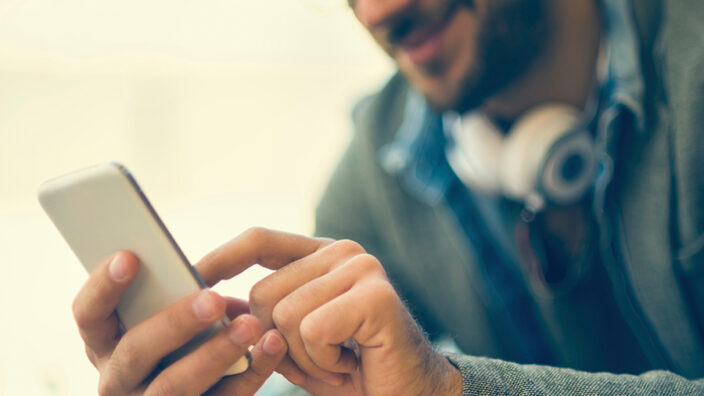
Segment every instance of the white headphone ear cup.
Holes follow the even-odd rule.
[[[571,106],[560,104],[550,104],[538,107],[530,111],[518,120],[510,132],[504,144],[501,161],[501,183],[504,194],[509,198],[516,200],[524,200],[528,197],[536,194],[541,170],[545,157],[556,142],[575,128],[579,122],[579,112]]]
[[[552,202],[559,204],[568,204],[578,200],[592,184],[596,167],[596,159],[594,153],[593,140],[586,132],[572,134],[556,144],[551,150],[542,168],[542,174],[540,178],[540,188],[545,196],[549,197]]]
[[[500,160],[503,147],[503,137],[500,131],[482,113],[474,113],[464,117],[453,126],[453,137],[455,144],[447,153],[448,160],[453,170],[460,179],[466,185],[491,194],[501,194],[500,169]]]

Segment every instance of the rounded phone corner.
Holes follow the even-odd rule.
[[[244,372],[249,368],[251,361],[251,355],[248,351],[247,353],[228,369],[224,375],[224,376],[228,376],[240,374]]]

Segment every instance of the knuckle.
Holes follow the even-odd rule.
[[[271,297],[271,289],[268,285],[267,279],[263,279],[255,284],[251,289],[249,295],[249,300],[250,310],[254,313],[258,313],[263,312],[266,308]]]
[[[104,374],[100,376],[98,387],[98,394],[101,396],[107,396],[118,395],[123,393],[119,387],[119,381],[115,380],[113,376]]]
[[[261,227],[251,227],[242,233],[242,238],[247,242],[258,246],[262,244],[270,237],[271,231],[265,228]]]
[[[124,370],[124,368],[128,368],[136,366],[140,361],[140,356],[138,348],[131,342],[127,338],[123,338],[113,353],[110,360],[112,371],[117,371]]]
[[[394,288],[390,283],[386,281],[377,280],[369,283],[370,290],[369,294],[374,296],[376,300],[385,303],[394,303],[400,300]]]
[[[109,282],[92,274],[90,279],[86,282],[81,290],[75,297],[72,303],[72,311],[75,319],[79,327],[89,325],[95,321],[95,312],[106,310],[105,296],[111,293]]]
[[[72,307],[72,312],[75,320],[79,327],[83,327],[85,325],[90,321],[86,306],[78,296],[73,300]]]
[[[348,239],[344,239],[333,243],[330,247],[341,252],[342,253],[346,253],[351,255],[355,255],[362,254],[366,253],[365,249],[358,243],[354,241]]]
[[[378,259],[374,256],[364,253],[366,254],[361,254],[355,257],[351,263],[355,271],[359,273],[379,275],[383,275],[385,279],[386,275],[382,265]]]
[[[308,315],[301,321],[300,328],[300,335],[303,340],[306,344],[313,345],[324,343],[324,333],[322,330],[322,326],[320,326],[318,321],[314,315]]]
[[[294,316],[286,300],[281,300],[274,308],[272,314],[272,319],[277,329],[285,333],[291,333],[296,327],[296,321]]]

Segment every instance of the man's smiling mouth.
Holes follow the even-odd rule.
[[[425,65],[431,63],[439,57],[441,52],[444,34],[457,11],[463,3],[459,1],[453,1],[449,6],[446,12],[435,22],[426,27],[415,29],[408,33],[397,42],[399,49],[409,57],[412,62],[418,65]]]

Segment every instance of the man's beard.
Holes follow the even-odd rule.
[[[513,83],[523,76],[545,49],[551,38],[553,23],[549,0],[487,0],[477,35],[476,52],[473,56],[473,64],[464,72],[456,94],[449,97],[441,96],[437,98],[427,94],[427,99],[432,106],[442,111],[451,109],[461,112],[469,111],[482,105],[484,101]],[[444,15],[448,18],[460,8],[464,8],[474,13],[479,12],[474,0],[446,0],[439,3],[434,16],[412,10],[398,19],[390,29],[388,40],[391,45],[399,45],[405,37],[420,26],[427,25],[429,18],[438,19]],[[441,60],[423,66],[423,73],[430,77],[440,77],[447,72],[447,65]]]
[[[459,95],[451,106],[461,113],[470,111],[482,105],[484,101],[521,78],[543,53],[551,38],[553,23],[550,7],[547,0],[489,0],[486,4],[486,17],[482,20],[477,39],[477,48],[472,68],[466,72],[464,79],[460,82],[461,88]],[[472,0],[458,0],[464,3],[473,3]]]

